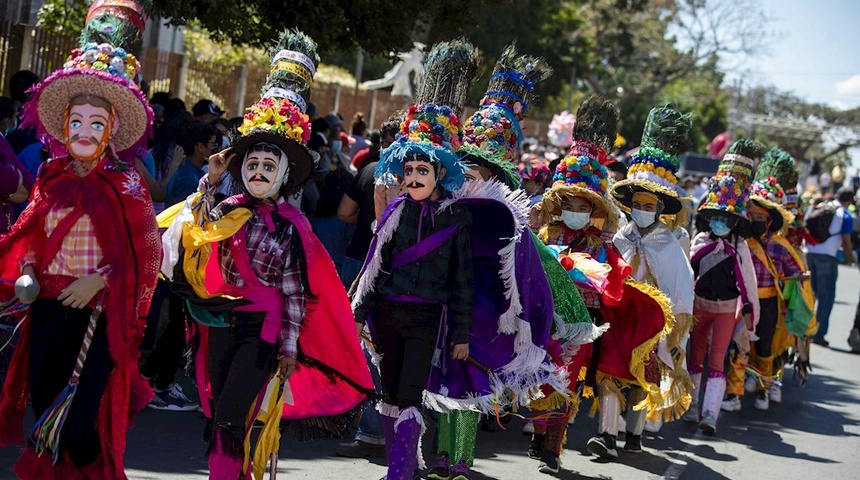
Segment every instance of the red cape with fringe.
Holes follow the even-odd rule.
[[[79,178],[67,167],[69,158],[51,160],[40,170],[29,205],[10,233],[0,238],[0,277],[14,281],[20,275],[19,262],[29,251],[38,252],[45,246],[44,220],[53,208],[72,207],[82,209],[92,220],[105,263],[111,266],[103,302],[111,358],[115,365],[102,399],[97,424],[103,455],[98,466],[99,478],[126,479],[123,461],[127,429],[132,423],[132,414],[145,407],[152,397],[152,390],[138,372],[139,344],[142,338],[160,263],[161,247],[150,195],[143,180],[134,168],[115,159],[104,160],[85,177]],[[21,335],[0,398],[0,447],[23,442],[23,418],[26,410],[29,386],[29,351],[30,325],[28,316],[21,327]],[[50,457],[36,458],[32,447],[27,449],[15,469],[31,474],[30,478],[50,478],[62,471],[75,471],[66,455],[55,468],[44,468],[45,459],[50,467]],[[0,298],[9,300],[14,294],[9,284],[0,293]],[[46,264],[35,269],[41,273]]]
[[[297,361],[300,366],[288,380],[294,401],[293,405],[284,405],[283,419],[299,419],[340,415],[353,409],[375,391],[368,366],[358,338],[349,300],[334,265],[323,244],[313,232],[307,217],[297,208],[283,201],[278,206],[276,214],[286,219],[294,226],[306,257],[309,288],[312,295],[307,298],[305,316],[298,339],[299,355]],[[219,292],[224,284],[218,261],[218,255],[211,255],[206,268],[206,289],[210,292]],[[241,205],[249,201],[247,194],[229,198],[225,202]],[[244,227],[237,235],[245,234]],[[211,395],[208,389],[201,394]]]

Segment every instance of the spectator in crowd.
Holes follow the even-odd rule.
[[[333,169],[343,170],[354,176],[357,170],[352,164],[351,161],[350,151],[355,141],[352,137],[341,131],[339,135],[340,144],[340,149],[332,151],[333,159]]]
[[[623,180],[627,178],[627,174],[628,168],[623,162],[619,161],[615,161],[607,165],[607,169],[609,174],[614,181],[619,181]]]
[[[225,112],[216,104],[212,100],[206,99],[202,99],[195,104],[192,108],[192,113],[195,119],[205,124],[210,124],[222,116]]]
[[[25,148],[35,143],[39,143],[36,137],[36,133],[34,128],[25,128],[21,127],[21,114],[23,105],[28,101],[29,97],[28,90],[39,83],[40,79],[34,72],[27,70],[21,70],[12,75],[9,85],[10,96],[12,100],[18,116],[18,128],[7,134],[6,137],[11,147],[16,155],[21,153]]]
[[[26,202],[33,185],[34,177],[21,163],[6,139],[7,135],[17,121],[17,117],[13,101],[7,97],[0,97],[0,235],[10,230],[20,211],[20,206]]]
[[[380,152],[392,144],[400,127],[400,120],[396,120],[403,117],[402,112],[397,112],[392,116],[395,120],[388,119],[380,128],[378,136],[378,141],[374,144],[373,134],[371,134],[371,142],[370,146],[356,153],[351,162],[359,172],[363,169],[365,165],[379,161]]]
[[[816,245],[806,246],[807,258],[812,276],[812,287],[817,300],[816,318],[819,324],[819,330],[813,338],[814,343],[824,346],[829,346],[829,342],[824,338],[828,332],[830,315],[835,301],[836,283],[838,272],[838,266],[837,255],[841,246],[845,255],[845,260],[848,265],[854,265],[853,250],[851,244],[851,234],[853,230],[853,220],[847,208],[854,202],[854,192],[849,186],[839,190],[836,200],[830,202],[830,206],[835,209],[829,230],[830,236],[827,240]]]
[[[170,180],[168,184],[165,199],[166,206],[170,206],[183,201],[191,194],[196,192],[199,181],[204,174],[203,167],[210,156],[220,150],[221,143],[220,134],[215,127],[198,122],[194,122],[186,127],[182,136],[182,147],[185,153],[185,160]]]
[[[337,217],[338,207],[346,191],[353,179],[353,175],[342,169],[328,172],[323,180],[316,212],[316,219],[311,222],[313,230],[327,250],[334,263],[338,273],[342,276],[343,263],[347,248],[355,230],[355,225],[346,223]]]
[[[10,97],[0,97],[0,135],[5,137],[16,129],[18,122],[18,113],[15,107],[14,102]]]
[[[348,154],[350,158],[354,157],[356,153],[368,147],[368,142],[366,138],[368,128],[362,112],[359,112],[355,114],[351,127],[351,133],[350,137],[352,141]]]

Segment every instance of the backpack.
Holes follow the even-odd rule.
[[[819,244],[824,242],[833,236],[830,232],[830,228],[832,221],[837,209],[832,203],[826,202],[822,202],[812,208],[810,212],[804,220],[804,226],[809,232],[813,239]]]

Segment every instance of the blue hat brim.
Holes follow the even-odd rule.
[[[465,180],[465,168],[458,158],[457,154],[446,148],[423,143],[407,141],[397,141],[384,150],[373,176],[378,179],[388,172],[398,176],[403,177],[403,166],[405,159],[413,155],[419,155],[427,157],[433,162],[439,162],[441,167],[446,170],[446,174],[439,183],[440,187],[449,192],[453,192],[462,186]]]

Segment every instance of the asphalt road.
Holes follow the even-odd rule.
[[[643,454],[622,454],[617,462],[606,463],[589,456],[585,449],[586,440],[596,431],[596,421],[586,416],[591,401],[585,401],[575,424],[568,429],[568,449],[562,457],[562,470],[556,477],[562,479],[634,479],[657,478],[686,479],[798,479],[831,480],[860,479],[860,356],[850,354],[846,340],[852,324],[860,290],[860,270],[840,266],[836,305],[832,315],[829,339],[832,348],[812,347],[813,371],[808,384],[800,388],[787,372],[782,404],[772,404],[770,411],[761,412],[752,408],[752,398],[745,398],[743,411],[720,415],[717,436],[705,436],[696,432],[694,426],[679,421],[665,425],[659,435],[645,434]],[[205,447],[199,439],[204,425],[200,414],[147,411],[137,415],[137,426],[129,432],[126,460],[128,477],[133,480],[166,479],[207,479]],[[347,459],[334,456],[334,449],[341,440],[330,439],[301,443],[284,440],[280,451],[279,478],[334,479],[378,479],[385,474],[384,459]],[[522,422],[514,420],[505,432],[479,433],[473,479],[494,479],[505,480],[550,478],[537,471],[537,461],[531,460],[524,454],[530,440],[521,433]],[[11,466],[17,455],[17,448],[0,449],[0,479],[12,479]],[[430,432],[424,440],[429,464],[433,458]]]

